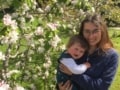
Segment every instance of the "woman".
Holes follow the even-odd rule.
[[[113,45],[109,38],[106,25],[102,20],[100,16],[96,14],[92,15],[90,15],[85,18],[81,24],[79,35],[85,38],[89,45],[89,49],[88,51],[82,58],[78,63],[82,64],[80,63],[86,62],[87,59],[89,63],[90,61],[91,67],[85,73],[81,75],[77,75],[73,74],[62,64],[60,66],[61,71],[71,76],[70,81],[67,81],[64,85],[61,83],[58,85],[60,90],[72,90],[72,85],[69,83],[71,82],[76,84],[73,84],[78,86],[78,90],[108,90],[112,82],[115,75],[118,64],[118,56],[116,52],[113,48]]]

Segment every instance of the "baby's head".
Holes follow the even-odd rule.
[[[66,47],[67,47],[67,51],[74,59],[78,59],[82,57],[84,53],[88,48],[88,45],[86,41],[84,40],[86,39],[84,39],[78,35],[75,35],[70,38]]]

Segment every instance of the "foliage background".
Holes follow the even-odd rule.
[[[56,71],[57,59],[61,51],[65,48],[65,44],[69,36],[70,36],[74,33],[77,33],[81,21],[88,13],[92,13],[96,12],[101,14],[104,18],[106,22],[109,27],[114,27],[112,26],[119,27],[120,25],[120,0],[65,0],[0,0],[0,55],[4,58],[0,58],[0,71],[1,75],[0,76],[1,82],[3,79],[5,83],[9,84],[11,88],[13,88],[17,86],[19,86],[23,87],[28,90],[55,90],[55,82],[56,84],[55,77]],[[119,30],[117,31],[112,29],[112,31],[110,31],[111,39],[115,42],[115,46],[118,50],[119,51],[120,49],[118,39],[120,37]],[[119,77],[120,79],[119,72],[120,74],[119,70],[116,78],[117,78],[114,85],[111,90],[118,90],[120,82]],[[5,23],[5,20],[8,20],[11,23]]]

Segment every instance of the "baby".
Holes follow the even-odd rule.
[[[59,83],[63,82],[63,83],[67,81],[68,80],[70,80],[70,76],[68,75],[67,75],[59,70],[59,64],[61,63],[65,65],[73,74],[81,74],[85,72],[89,67],[90,69],[90,65],[91,66],[89,62],[86,62],[82,64],[76,64],[76,61],[80,59],[84,54],[85,52],[88,48],[88,46],[84,39],[78,35],[75,35],[71,37],[67,45],[67,49],[62,53],[58,61],[59,62],[57,72],[57,76],[56,74],[57,79],[57,83]],[[78,87],[73,87],[72,90],[77,90],[76,88]]]

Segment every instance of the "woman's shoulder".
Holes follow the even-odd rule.
[[[108,60],[111,60],[112,62],[115,61],[113,62],[118,62],[119,55],[118,54],[117,50],[113,48],[111,48],[107,51],[107,55],[106,55]]]
[[[111,48],[110,49],[109,48],[103,56],[101,56],[105,65],[106,67],[106,65],[117,66],[118,60],[118,54],[116,50],[117,49]]]
[[[111,48],[107,50],[106,53],[108,55],[118,55],[118,53],[116,49],[112,48]]]

